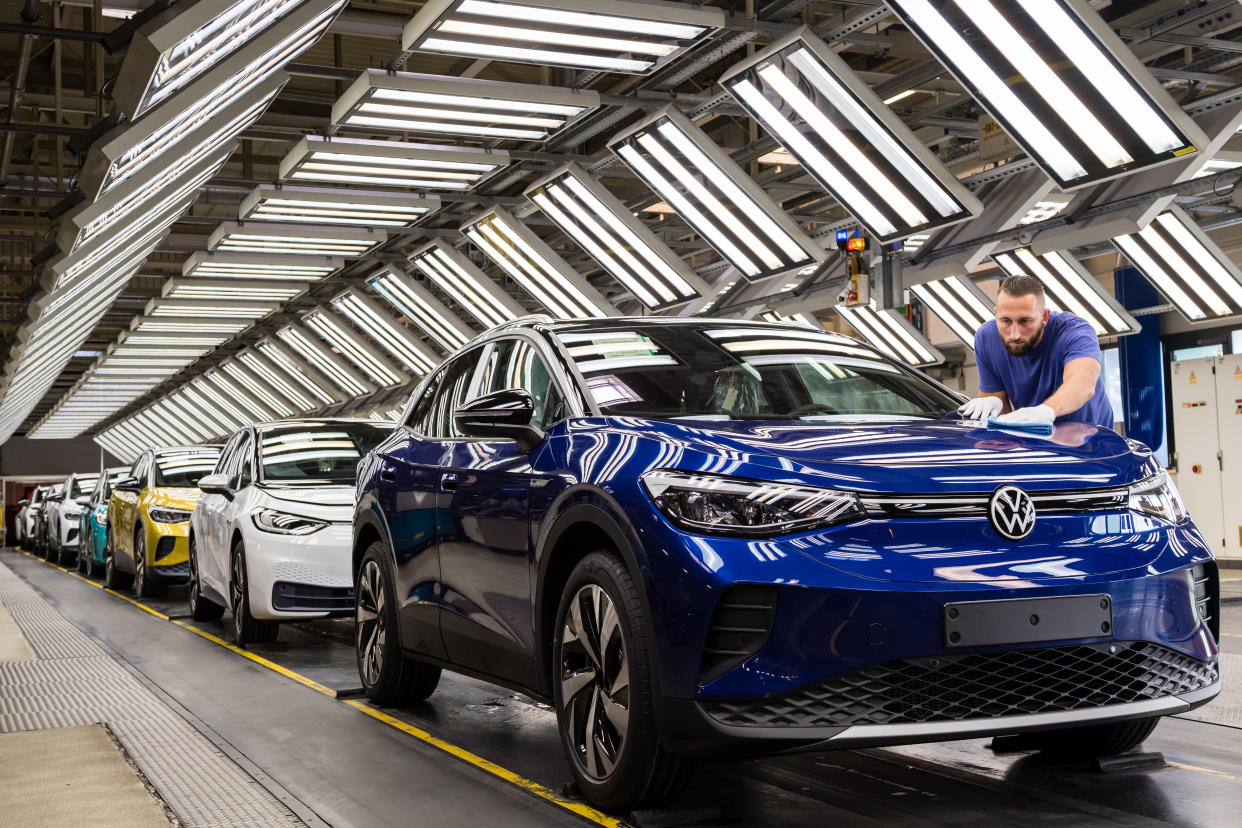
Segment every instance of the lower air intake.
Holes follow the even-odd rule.
[[[1220,679],[1216,662],[1204,662],[1149,642],[1118,642],[1113,644],[1087,645],[1004,652],[953,655],[891,661],[774,698],[743,701],[706,703],[703,708],[714,718],[727,725],[774,727],[816,727],[943,722],[1076,710],[1184,694],[1207,687]]]

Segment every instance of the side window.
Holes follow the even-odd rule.
[[[545,363],[531,343],[524,339],[516,338],[499,341],[492,350],[485,370],[480,395],[516,388],[523,388],[531,395],[534,406],[531,424],[543,429],[565,417],[565,407],[563,397],[559,392]]]
[[[151,459],[151,454],[144,454],[134,468],[131,474],[137,480],[140,487],[146,487],[148,483],[148,474],[150,469]]]
[[[230,438],[222,452],[212,473],[217,474],[226,473],[239,444],[246,432],[239,432]]]
[[[445,372],[441,370],[432,377],[424,387],[420,396],[411,409],[406,425],[418,434],[431,436],[430,421],[436,394]]]
[[[453,426],[452,418],[453,412],[465,402],[482,349],[476,348],[452,361],[443,372],[428,415],[427,434],[444,439],[453,439],[461,437]]]
[[[230,460],[228,467],[223,470],[229,477],[229,488],[234,489],[241,488],[242,473],[249,465],[247,461],[251,452],[253,441],[249,432],[245,432],[235,449],[235,453]]]

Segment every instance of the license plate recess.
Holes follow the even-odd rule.
[[[1055,597],[958,602],[945,604],[943,610],[944,644],[949,648],[1031,643],[1071,639],[1107,637],[1113,635],[1112,600],[1106,593]]]

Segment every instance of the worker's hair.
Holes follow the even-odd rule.
[[[1042,300],[1046,292],[1042,282],[1034,276],[1024,275],[1010,275],[1001,282],[1000,290],[1012,297],[1019,297],[1029,295],[1033,295]]]

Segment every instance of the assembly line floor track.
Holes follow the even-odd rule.
[[[247,651],[341,695],[341,700],[308,687],[34,558],[6,550],[0,559],[91,640],[96,640],[171,700],[294,799],[295,806],[334,826],[457,825],[464,819],[508,826],[586,824],[586,818],[479,767],[489,762],[560,795],[569,777],[551,709],[512,691],[446,672],[430,701],[407,709],[386,709],[366,717],[346,700],[358,687],[349,621],[328,620],[282,627],[279,641]],[[1230,604],[1224,609],[1225,676],[1229,686],[1219,713],[1165,719],[1143,748],[1165,754],[1164,767],[1108,773],[1031,754],[995,754],[986,739],[906,748],[795,755],[744,762],[704,763],[677,810],[649,816],[664,824],[775,826],[966,825],[1055,823],[1059,825],[1235,825],[1242,772],[1242,719],[1237,710],[1242,676],[1242,604]],[[173,619],[186,613],[184,589],[142,604]],[[214,638],[228,640],[227,623],[193,625]],[[429,742],[438,740],[481,762],[458,761]],[[617,813],[596,822],[644,821]],[[431,735],[420,741],[400,728]]]

